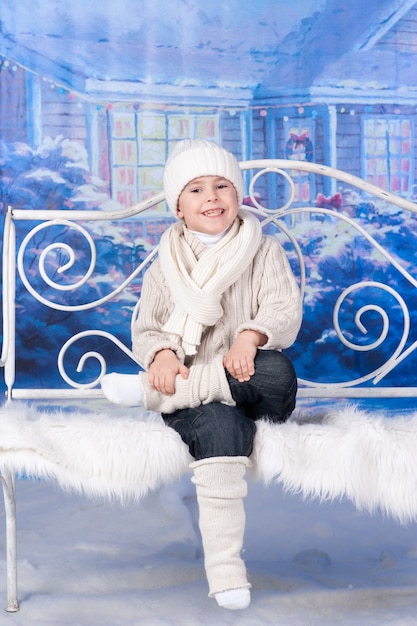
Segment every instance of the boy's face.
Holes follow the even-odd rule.
[[[194,179],[185,186],[179,197],[177,214],[185,223],[190,230],[208,234],[219,234],[230,226],[237,216],[238,208],[236,189],[230,181],[222,177],[216,176],[203,176]]]

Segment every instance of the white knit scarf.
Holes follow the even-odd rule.
[[[248,211],[241,210],[230,229],[215,246],[206,249],[198,260],[184,237],[183,223],[174,224],[161,238],[159,246],[159,255],[161,268],[175,304],[175,308],[163,328],[174,340],[181,341],[185,354],[192,355],[196,353],[204,328],[215,324],[222,315],[221,297],[228,287],[232,285],[246,269],[252,261],[258,249],[262,234],[259,220]]]

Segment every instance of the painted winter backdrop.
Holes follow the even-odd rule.
[[[377,306],[387,311],[390,323],[387,336],[378,349],[360,352],[345,348],[336,334],[332,317],[336,299],[349,285],[363,281],[375,281],[396,289],[409,305],[413,322],[414,287],[384,258],[364,236],[349,224],[312,210],[310,217],[294,218],[289,216],[283,220],[300,245],[306,265],[306,286],[303,327],[295,344],[288,352],[294,358],[299,377],[322,382],[341,382],[366,375],[377,369],[394,351],[404,330],[404,315],[396,299],[380,287],[363,287],[349,295],[340,310],[340,325],[347,340],[362,346],[376,342],[383,332],[383,320]],[[76,251],[76,262],[70,272],[58,273],[68,260],[68,250],[59,246],[46,256],[46,271],[51,280],[61,284],[74,284],[87,272],[91,257],[85,238],[79,231],[64,225],[43,228],[29,239],[24,255],[28,280],[36,291],[48,300],[75,305],[99,300],[130,275],[153,248],[159,233],[153,231],[147,236],[142,233],[144,217],[112,225],[91,222],[88,226],[97,246],[97,263],[92,277],[82,288],[59,293],[47,285],[39,270],[39,258],[49,244],[64,242]],[[60,137],[54,140],[48,139],[36,151],[25,144],[1,144],[2,172],[0,189],[4,208],[9,204],[16,208],[81,209],[103,210],[115,207],[106,192],[104,183],[89,172],[85,150],[75,142]],[[19,280],[17,295],[18,331],[17,343],[18,371],[23,372],[28,386],[61,386],[61,378],[57,368],[57,351],[75,333],[90,329],[100,329],[115,333],[126,346],[130,346],[130,319],[140,293],[141,274],[129,287],[109,302],[82,313],[54,310],[36,301]],[[352,217],[387,251],[412,273],[414,253],[417,241],[416,217],[381,201],[364,198],[357,192],[342,185],[332,198],[319,193],[314,204],[319,208],[331,208],[348,217]],[[68,372],[77,382],[88,383],[98,376],[97,363],[92,359],[81,374],[75,371],[81,354],[91,347],[91,339],[84,339],[68,352],[65,363]],[[105,356],[109,370],[136,371],[138,367],[108,340],[102,339],[95,346]],[[295,273],[299,276],[300,268],[292,243],[280,230],[278,223],[267,226],[267,232],[278,238],[287,250]],[[386,384],[412,384],[413,376],[409,368],[399,366],[386,377]],[[355,320],[355,313],[372,302],[373,308],[360,317],[367,333],[359,333]],[[27,224],[17,222],[19,242],[26,234]],[[161,218],[160,229],[165,229],[171,220]]]

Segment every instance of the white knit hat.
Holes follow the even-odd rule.
[[[163,181],[167,204],[175,216],[177,216],[178,199],[185,186],[194,179],[201,176],[220,176],[225,178],[233,184],[237,193],[238,207],[242,204],[244,192],[243,178],[237,161],[233,154],[213,142],[200,139],[187,139],[177,143],[167,161],[164,172]]]

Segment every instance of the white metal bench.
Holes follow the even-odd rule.
[[[290,352],[300,373],[298,399],[312,408],[326,398],[417,398],[417,387],[413,382],[412,366],[403,374],[406,358],[412,362],[417,342],[413,335],[413,309],[409,302],[417,283],[413,273],[413,261],[403,249],[400,239],[416,225],[417,204],[376,187],[346,173],[315,163],[281,160],[260,160],[241,163],[249,188],[247,201],[262,220],[264,231],[279,238],[287,250],[305,296],[306,307],[311,309],[320,299],[323,315],[307,316],[298,341]],[[118,369],[117,352],[132,363],[122,365],[125,371],[138,369],[129,346],[130,324],[137,314],[141,275],[158,251],[144,232],[167,226],[155,208],[165,200],[162,193],[132,208],[117,211],[37,210],[9,208],[5,217],[3,248],[3,344],[1,364],[4,368],[6,400],[0,419],[0,427],[26,411],[33,411],[32,428],[36,428],[37,408],[27,409],[25,404],[40,401],[52,407],[82,401],[84,412],[96,412],[94,403],[103,399],[99,381],[105,372]],[[0,467],[5,501],[7,541],[7,611],[18,611],[15,496],[15,473],[49,475],[76,489],[77,478],[59,476],[42,460],[5,446],[0,433]],[[185,450],[174,471],[161,469],[158,482],[143,486],[143,493],[185,469],[188,455]],[[317,202],[308,206],[297,200],[303,181],[317,188]],[[259,468],[266,447],[280,444],[263,425],[264,437],[255,454]],[[291,485],[308,493],[328,495],[327,487],[300,484]],[[384,247],[390,230],[400,234],[394,250]],[[105,321],[103,327],[89,327],[91,313]],[[109,241],[120,257],[116,264],[106,252]],[[120,315],[112,324],[112,315],[104,310],[109,302]],[[52,408],[41,428],[46,429],[57,415]],[[366,262],[366,268],[354,269],[354,260]],[[281,467],[273,472],[285,480],[285,471]],[[84,328],[74,329],[77,314]],[[279,437],[286,437],[290,430],[281,427]],[[337,495],[350,492],[343,484]],[[47,354],[56,370],[43,360]],[[123,241],[117,241],[117,233],[124,231]],[[381,501],[374,501],[368,507],[381,506]],[[336,345],[341,355],[332,357]],[[34,324],[28,330],[28,315]],[[352,265],[353,275],[344,270]],[[107,484],[102,493],[113,489]],[[36,328],[38,317],[44,320]]]

